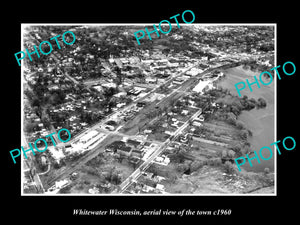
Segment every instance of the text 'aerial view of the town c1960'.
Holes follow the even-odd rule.
[[[33,45],[38,46],[42,42],[67,31],[72,31],[77,38],[73,45],[66,45],[59,38],[60,50],[52,39],[53,51],[48,55],[31,54],[32,62],[26,57],[22,63],[22,146],[26,149],[39,138],[43,138],[49,143],[46,151],[33,155],[31,151],[27,151],[27,159],[22,155],[22,195],[216,195],[274,195],[276,168],[273,158],[267,161],[252,161],[253,167],[246,162],[239,171],[233,159],[247,155],[254,157],[253,151],[274,142],[275,100],[275,83],[258,88],[254,84],[252,92],[246,87],[239,97],[234,84],[245,80],[254,81],[254,76],[258,77],[260,73],[275,67],[275,24],[193,24],[183,25],[178,28],[174,25],[171,32],[157,37],[156,33],[151,33],[152,41],[145,35],[139,46],[133,32],[146,29],[153,30],[153,24],[22,24],[22,34],[23,48],[33,52]],[[72,135],[70,141],[63,143],[54,135],[55,147],[50,137],[44,137],[63,128],[68,129]],[[46,145],[39,141],[36,146],[42,149]],[[44,52],[49,52],[48,46],[43,44]],[[66,35],[66,40],[73,37]]]

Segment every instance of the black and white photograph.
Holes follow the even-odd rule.
[[[238,168],[235,159],[247,155],[254,157],[253,151],[263,146],[268,146],[275,141],[275,120],[274,81],[277,77],[261,76],[262,82],[271,84],[267,86],[258,83],[241,90],[242,97],[238,97],[238,92],[234,85],[247,79],[252,83],[259,74],[275,66],[275,50],[276,24],[188,24],[177,27],[176,24],[161,26],[162,30],[172,30],[167,34],[151,33],[152,42],[148,37],[138,40],[133,34],[137,31],[146,33],[156,26],[131,24],[126,25],[76,24],[72,25],[46,24],[22,24],[24,49],[33,52],[33,45],[40,46],[40,51],[49,54],[38,57],[36,53],[24,59],[23,72],[23,149],[30,149],[29,143],[43,151],[34,150],[22,155],[23,174],[23,194],[61,194],[82,195],[117,194],[140,195],[147,194],[178,195],[186,194],[193,195],[264,194],[268,195],[275,194],[275,171],[274,158],[259,163],[257,159]],[[72,140],[66,142],[59,141],[57,132],[63,128],[69,131]],[[69,137],[67,131],[61,131],[59,136],[64,140]],[[268,158],[272,152],[262,151],[263,157]],[[41,45],[42,41],[53,40]]]

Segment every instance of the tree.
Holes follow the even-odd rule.
[[[230,147],[230,149],[234,151],[236,155],[239,155],[241,153],[242,145],[240,144],[236,144]]]
[[[241,130],[245,128],[245,124],[241,121],[237,121],[236,123],[236,127],[239,129],[241,129]]]
[[[227,122],[232,125],[236,125],[236,116],[232,113],[228,113],[227,116]]]
[[[51,124],[48,118],[43,118],[41,121],[47,129],[48,128],[49,128]]]
[[[178,172],[183,173],[189,169],[189,166],[186,164],[178,164],[177,168],[176,168]]]
[[[266,107],[267,103],[265,100],[266,99],[260,98],[256,101],[258,101],[256,106],[258,107],[256,108],[262,108]]]
[[[227,158],[228,154],[227,156],[227,150],[223,150],[222,153],[222,158]]]
[[[115,93],[115,89],[113,87],[109,87],[111,88],[107,88],[104,92],[104,95],[106,99],[110,99]]]
[[[217,158],[213,159],[213,165],[216,166],[220,166],[222,164],[222,160],[220,158]]]
[[[244,95],[242,99],[244,100],[248,100],[248,96],[246,95]]]
[[[203,166],[203,162],[198,160],[196,160],[192,162],[190,166],[190,171],[191,173],[198,170],[199,169]]]
[[[265,175],[269,174],[270,170],[270,169],[266,167],[264,170]]]
[[[248,134],[249,134],[247,130],[244,129],[240,131],[239,134],[238,134],[241,139],[246,140],[247,140],[248,136]]]
[[[26,123],[26,125],[24,127],[24,131],[27,132],[31,133],[32,132],[38,127],[37,124],[33,123]]]
[[[227,160],[224,164],[224,169],[226,173],[230,174],[234,174],[236,171],[236,169],[232,163],[228,161]]]
[[[236,153],[232,150],[229,150],[228,153],[228,157],[233,158],[234,158],[235,154]]]
[[[116,171],[112,174],[111,178],[111,182],[115,184],[116,185],[120,184],[121,182],[121,178],[120,174]]]

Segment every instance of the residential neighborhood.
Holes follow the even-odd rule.
[[[143,25],[80,25],[28,25],[23,27],[23,38],[24,48],[30,49],[44,40],[69,30],[76,34],[76,42],[72,45],[61,45],[61,50],[54,45],[51,55],[38,57],[32,54],[33,60],[25,59],[22,68],[23,81],[22,138],[24,148],[37,139],[63,128],[68,129],[73,137],[67,144],[56,141],[56,147],[48,137],[48,149],[44,153],[23,159],[22,193],[52,195],[67,194],[90,195],[110,194],[114,195],[123,194],[133,195],[148,194],[216,194],[249,193],[260,188],[274,188],[274,173],[268,164],[260,171],[255,171],[255,176],[246,169],[240,174],[233,162],[234,158],[253,152],[253,139],[256,134],[245,121],[240,120],[240,115],[251,110],[265,113],[266,109],[274,118],[274,95],[269,93],[270,98],[243,95],[241,99],[229,86],[234,86],[235,74],[242,71],[246,74],[255,74],[275,66],[274,58],[275,46],[274,26],[206,25],[196,24],[184,26],[160,37],[153,36],[153,40],[141,40],[141,46],[136,43],[133,33]]]

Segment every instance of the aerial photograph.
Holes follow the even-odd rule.
[[[22,60],[21,107],[22,124],[21,135],[23,149],[30,149],[30,144],[46,151],[40,152],[26,151],[27,157],[21,155],[21,195],[197,195],[274,195],[276,191],[276,167],[275,158],[259,162],[252,159],[252,167],[248,162],[242,165],[240,172],[234,159],[247,155],[254,157],[253,152],[275,141],[275,123],[276,117],[275,82],[265,86],[252,85],[252,91],[247,87],[238,94],[235,84],[239,82],[254,81],[254,77],[276,66],[276,24],[182,24],[179,29],[174,23],[170,32],[158,34],[152,31],[150,41],[145,29],[153,31],[153,24],[22,24],[22,49],[33,53]],[[134,33],[141,30],[145,30],[145,37],[138,40]],[[66,129],[71,133],[70,141],[61,142],[69,137],[67,132],[61,132],[59,138],[57,134],[60,129]],[[38,56],[33,46],[42,47]],[[34,144],[37,139],[47,140],[47,147],[42,140]],[[263,76],[267,83],[270,77]]]

